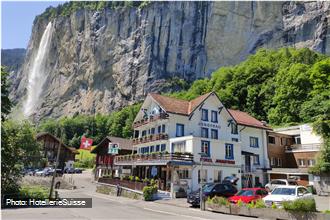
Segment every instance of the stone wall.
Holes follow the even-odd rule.
[[[104,194],[113,196],[117,196],[118,189],[117,186],[109,184],[99,183],[98,183],[97,187],[96,192]],[[121,196],[133,199],[141,200],[143,199],[143,195],[142,192],[129,189],[130,188],[120,187],[120,191],[118,196]]]

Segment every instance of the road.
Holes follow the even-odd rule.
[[[8,209],[2,210],[2,219],[7,220],[11,219],[16,220],[24,219],[45,220],[57,219],[66,220],[87,219],[85,220],[112,219],[149,220],[162,219],[170,220],[174,219],[187,220],[217,220],[221,219],[232,220],[241,220],[256,219],[252,218],[226,215],[204,211],[194,208],[190,208],[152,202],[148,202],[120,197],[116,197],[100,194],[95,192],[96,186],[91,180],[93,178],[89,172],[84,172],[86,173],[73,175],[74,181],[77,186],[77,190],[61,190],[60,193],[61,197],[86,198],[92,197],[93,203],[93,208],[28,208]]]

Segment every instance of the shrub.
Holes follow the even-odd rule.
[[[249,203],[246,205],[248,208],[255,208],[255,202],[253,201]]]
[[[330,214],[330,210],[324,210],[323,213],[328,214]]]
[[[241,207],[245,204],[241,201],[243,200],[239,200],[236,205],[239,207]]]
[[[143,181],[143,183],[149,183],[151,181],[147,178],[144,178]]]
[[[222,197],[218,197],[216,196],[214,197],[213,197],[211,201],[213,204],[217,204],[221,206],[225,206],[229,207],[230,203],[229,202],[226,198]]]
[[[257,208],[266,208],[266,206],[263,200],[259,199],[260,200],[255,201],[255,203],[254,207]]]
[[[38,186],[23,186],[20,190],[20,194],[19,192],[20,197],[24,198],[39,199],[44,199],[48,198],[49,194],[49,189],[44,187]]]
[[[316,212],[316,204],[314,199],[297,199],[299,200],[291,201],[284,201],[282,204],[284,209],[288,211],[293,211],[310,212]]]
[[[156,194],[158,189],[156,185],[151,185],[153,186],[145,186],[143,189],[143,196],[145,201],[151,201],[153,199],[153,195]]]
[[[136,180],[135,179],[134,176],[129,176],[129,180],[132,181]]]
[[[273,203],[271,207],[273,209],[277,209],[277,207],[275,203]]]
[[[137,175],[135,178],[135,181],[140,181],[140,179]]]

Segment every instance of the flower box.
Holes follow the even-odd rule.
[[[222,205],[207,203],[206,204],[206,210],[208,210],[214,212],[218,212],[226,214],[230,214],[230,207],[229,207]]]

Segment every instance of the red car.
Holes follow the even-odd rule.
[[[249,203],[256,200],[261,199],[269,194],[268,193],[265,188],[243,188],[243,189],[239,191],[236,195],[233,196],[228,199],[229,201],[230,202],[235,204],[240,200],[244,203]]]

